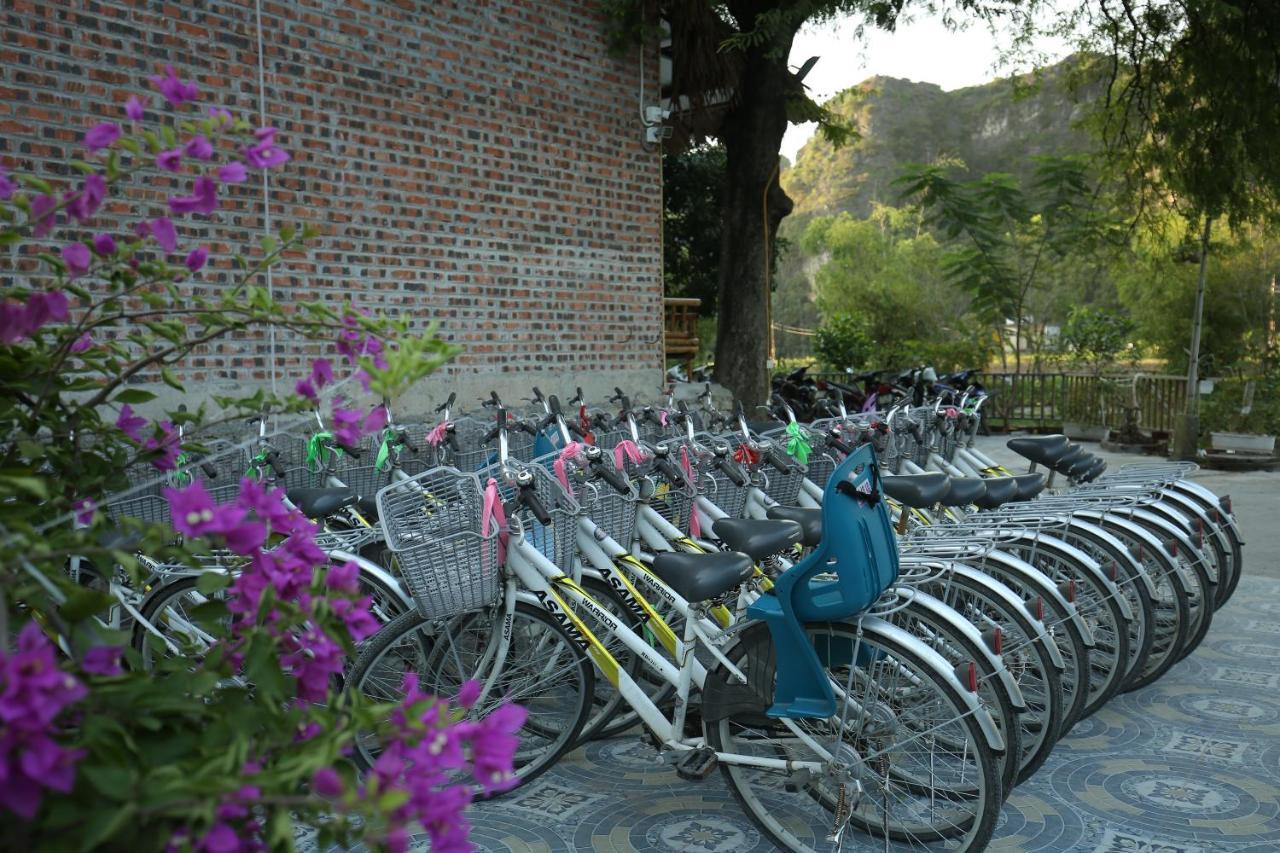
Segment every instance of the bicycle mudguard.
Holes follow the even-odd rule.
[[[804,623],[845,620],[863,611],[898,578],[898,548],[879,485],[875,451],[870,444],[858,448],[837,467],[823,493],[823,538],[814,551],[776,579],[772,594],[763,595],[747,609],[747,616],[767,623],[779,659],[789,663],[778,671],[770,717],[823,718],[835,713],[836,704],[820,654],[805,633]],[[817,580],[818,574],[835,574],[835,580]]]

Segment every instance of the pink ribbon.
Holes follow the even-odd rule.
[[[668,424],[668,414],[666,410],[659,410],[659,421],[661,426],[665,428]]]
[[[500,496],[496,479],[491,478],[487,481],[483,501],[481,529],[482,536],[488,536],[491,518],[497,527],[499,544],[498,550],[499,562],[505,565],[506,549],[509,535],[503,503]]]
[[[445,439],[448,425],[448,421],[441,421],[426,436],[426,442],[434,447],[438,447]]]
[[[556,475],[567,492],[573,494],[574,490],[570,488],[566,470],[566,461],[570,459],[575,459],[581,451],[582,445],[576,441],[570,441],[562,450],[553,464],[553,468]]]
[[[701,534],[700,527],[700,523],[698,519],[696,501],[692,501],[690,508],[689,533],[692,538],[699,539]],[[689,480],[690,483],[696,483],[688,453],[687,448],[681,445],[681,466]]]
[[[945,416],[950,419],[954,419],[958,417],[959,413],[958,410],[953,407],[949,407],[944,410],[945,412]]]
[[[643,462],[647,459],[646,453],[632,441],[628,439],[624,439],[616,445],[613,452],[614,454],[615,465],[621,470],[624,466],[624,462],[629,462],[635,464],[639,464]]]

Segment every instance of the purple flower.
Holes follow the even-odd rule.
[[[93,250],[100,256],[108,256],[114,254],[117,247],[113,237],[109,234],[104,232],[95,235],[92,239]]]
[[[240,161],[235,161],[222,166],[217,171],[217,176],[219,181],[223,183],[241,183],[247,180],[247,171],[244,165]]]
[[[32,236],[38,239],[47,236],[56,224],[58,217],[56,211],[57,201],[52,195],[40,195],[32,198],[30,216],[33,223]]]
[[[201,481],[196,480],[183,489],[165,488],[163,494],[169,505],[174,528],[185,536],[203,536],[216,530],[218,520],[211,497]]]
[[[219,526],[227,548],[234,553],[243,556],[249,556],[262,546],[266,540],[268,531],[266,525],[252,521],[244,521],[245,511],[238,507],[223,507],[218,510],[217,526]]]
[[[317,359],[312,363],[311,378],[315,385],[319,388],[331,383],[334,377],[331,363],[326,359]]]
[[[193,83],[187,83],[178,78],[172,65],[165,65],[165,75],[154,75],[148,79],[171,106],[178,106],[187,102],[195,101],[199,94],[197,86]]]
[[[79,354],[85,352],[94,344],[90,332],[86,331],[75,340],[70,346],[69,351],[73,354]]]
[[[458,705],[464,708],[469,708],[473,707],[480,697],[483,685],[478,681],[473,679],[467,681],[461,686],[456,700]]]
[[[145,104],[138,96],[132,95],[126,102],[124,108],[125,114],[130,120],[135,122],[143,120],[144,116]]]
[[[328,767],[324,767],[317,770],[313,775],[311,781],[311,789],[320,796],[328,798],[335,798],[342,795],[344,788],[342,780],[336,771]]]
[[[193,194],[189,196],[170,196],[167,202],[172,213],[179,214],[195,212],[207,215],[212,213],[217,207],[217,184],[211,177],[201,177],[196,179],[193,186]]]
[[[181,453],[181,449],[178,436],[171,421],[166,420],[158,424],[162,434],[160,440],[154,437],[148,438],[142,448],[147,451],[159,451],[158,455],[151,460],[152,465],[159,470],[165,471],[174,470],[177,466],[177,460]]]
[[[307,702],[319,702],[325,699],[333,677],[342,673],[344,657],[341,646],[320,629],[312,627],[296,640],[298,650],[281,657],[281,662],[295,678],[298,698]]]
[[[74,243],[63,247],[61,251],[61,256],[68,269],[69,279],[75,279],[87,273],[93,258],[88,247],[82,243]]]
[[[57,322],[65,321],[68,316],[68,301],[65,293],[61,291],[38,291],[31,294],[28,298],[26,306],[26,314],[27,334],[29,335],[52,321]]]
[[[177,244],[177,232],[171,220],[162,217],[151,221],[148,225],[148,229],[160,247],[165,251],[170,253],[176,250]]]
[[[78,193],[67,193],[64,197],[68,214],[80,224],[84,224],[101,206],[106,194],[106,183],[103,176],[95,173],[88,176]]]
[[[289,534],[310,524],[301,513],[287,505],[284,499],[284,492],[278,489],[268,489],[256,480],[246,478],[241,481],[237,504],[244,508],[257,518],[269,524],[275,533]]]
[[[212,143],[205,137],[200,134],[191,138],[184,146],[182,150],[186,155],[202,161],[208,161],[214,156],[214,149]]]
[[[88,650],[81,661],[81,668],[84,672],[95,675],[110,676],[120,674],[122,670],[120,661],[124,648],[117,646],[97,646]]]
[[[131,407],[127,403],[122,405],[115,426],[136,443],[140,443],[144,441],[142,430],[147,425],[147,420],[139,416],[135,416]]]
[[[295,391],[298,395],[314,402],[318,401],[318,397],[317,390],[308,379],[301,379],[296,382],[295,387]]]
[[[6,200],[10,198],[18,188],[18,184],[10,179],[6,170],[0,165],[0,200]]]
[[[358,643],[377,632],[381,627],[381,623],[371,614],[370,607],[372,600],[372,596],[364,596],[358,599],[342,598],[335,598],[330,601],[330,605],[333,612],[342,619],[349,635],[353,641]]]
[[[206,263],[209,253],[208,247],[204,246],[198,246],[187,255],[184,262],[188,269],[193,273],[199,271]]]
[[[159,152],[156,156],[156,163],[157,167],[163,170],[175,173],[181,171],[181,158],[183,153],[181,149],[170,149]]]
[[[211,106],[208,109],[208,115],[212,118],[216,120],[221,124],[227,124],[231,123],[233,119],[230,112],[221,108]]]
[[[266,126],[255,131],[255,137],[258,141],[255,145],[242,148],[241,152],[246,162],[252,167],[262,169],[270,168],[288,161],[289,155],[274,145],[274,135],[277,130]]]
[[[88,498],[81,498],[74,502],[72,506],[76,523],[82,526],[89,526],[92,522],[97,506],[93,500]]]
[[[28,620],[19,633],[16,653],[0,645],[0,806],[29,821],[38,811],[45,788],[67,793],[74,785],[75,765],[84,754],[80,751],[66,749],[51,738],[54,722],[64,708],[82,698],[87,691],[83,684],[59,668],[55,650],[37,623]]]
[[[239,853],[242,849],[241,841],[232,827],[226,823],[220,821],[213,826],[195,848],[202,853]]]
[[[344,409],[335,407],[332,414],[333,433],[339,443],[349,446],[354,446],[359,443],[361,436],[360,427],[361,417],[357,411]]]
[[[112,123],[101,123],[88,130],[84,137],[84,144],[90,151],[94,151],[111,146],[120,136],[121,132],[118,126]]]
[[[359,592],[359,566],[354,562],[348,561],[340,565],[331,566],[326,574],[325,582],[327,587],[334,590],[344,591],[353,594]]]

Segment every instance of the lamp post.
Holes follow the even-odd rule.
[[[1207,261],[1212,217],[1206,213],[1201,237],[1198,279],[1193,320],[1191,346],[1189,356],[1186,409],[1181,426],[1175,437],[1174,456],[1179,459],[1193,460],[1197,457],[1199,430],[1199,374],[1198,363],[1200,351],[1204,299],[1207,277]]]

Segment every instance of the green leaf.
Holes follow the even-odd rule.
[[[136,815],[136,806],[131,803],[123,803],[119,808],[98,810],[85,822],[80,839],[80,850],[86,851],[98,849],[125,827],[130,826]]]
[[[97,168],[95,165],[79,159],[72,159],[67,161],[68,165],[77,171],[83,174],[90,174],[96,172]]]
[[[161,367],[161,377],[165,384],[179,391],[184,391],[185,389],[181,382],[177,378],[175,374],[167,367]]]
[[[18,491],[27,493],[41,499],[48,499],[48,487],[43,479],[37,476],[0,474],[0,487],[6,487],[10,491]]]
[[[53,187],[46,181],[33,175],[25,174],[17,174],[13,176],[20,183],[27,187],[48,195],[53,194]]]
[[[265,235],[260,238],[259,243],[264,252],[269,255],[277,250],[279,244],[276,238],[271,235]]]
[[[60,609],[60,613],[69,621],[78,622],[108,609],[115,603],[115,599],[111,596],[96,590],[81,587],[72,591]]]
[[[408,801],[410,796],[409,792],[402,789],[394,788],[386,791],[378,797],[378,810],[388,813],[393,811]]]
[[[127,388],[116,393],[113,398],[113,402],[133,404],[139,404],[148,402],[156,398],[155,393],[138,388]]]
[[[109,766],[82,764],[78,767],[78,772],[88,779],[95,789],[102,795],[115,800],[127,800],[131,795],[131,790],[136,780],[136,774],[132,768],[127,766]]]
[[[202,594],[210,595],[228,588],[231,583],[231,576],[220,572],[205,572],[200,575],[197,580],[196,587]]]

